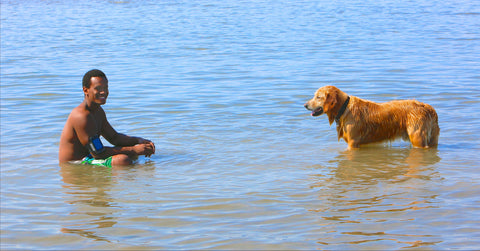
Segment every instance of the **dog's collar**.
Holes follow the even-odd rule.
[[[348,95],[347,98],[345,102],[343,104],[335,118],[335,121],[338,123],[341,116],[342,116],[346,109],[349,102],[350,98]]]

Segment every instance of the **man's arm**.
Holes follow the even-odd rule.
[[[153,143],[149,144],[137,144],[130,146],[120,146],[108,147],[104,147],[99,151],[90,151],[91,155],[95,158],[100,159],[104,159],[109,157],[112,156],[120,154],[125,154],[131,157],[135,158],[139,155],[144,155],[149,156],[154,153],[154,147]],[[127,137],[129,136],[124,136]]]
[[[119,154],[126,154],[130,156],[145,155],[149,156],[154,153],[154,146],[152,145],[137,144],[132,142],[139,140],[132,138],[134,139],[124,139],[133,137],[126,136],[118,136],[118,134],[109,124],[102,109],[100,116],[96,116],[97,120],[102,119],[101,124],[104,125],[108,124],[111,129],[105,135],[100,129],[100,134],[106,138],[109,142],[113,144],[109,139],[113,138],[115,143],[119,138],[121,143],[134,143],[130,145],[111,147],[103,147],[103,150],[97,152],[89,151],[94,158],[102,159]],[[86,147],[90,143],[90,139],[95,136],[101,136],[97,134],[97,125],[93,114],[89,115],[75,114],[73,125],[78,138],[81,144]]]
[[[116,147],[113,148],[119,150],[117,151],[122,151],[122,149],[127,150],[133,148],[134,152],[133,154],[138,155],[144,155],[149,156],[155,152],[155,147],[153,143],[149,140],[138,137],[134,137],[125,135],[116,131],[111,125],[108,121],[105,114],[102,109],[104,119],[102,125],[101,135],[110,143]]]
[[[129,146],[125,146],[121,147],[120,146],[114,147],[104,147],[102,152],[98,153],[95,154],[91,152],[92,156],[95,158],[99,159],[103,159],[119,154],[125,154],[131,157],[135,157],[139,155],[146,155],[150,151],[144,147],[147,145],[142,145],[138,144],[140,145]],[[147,155],[149,156],[154,153],[153,152]]]
[[[93,117],[83,112],[75,111],[77,112],[72,112],[71,117],[72,115],[72,125],[76,134],[78,139],[83,146],[85,146],[89,143],[89,139],[94,136],[95,136],[97,131],[95,121]]]
[[[102,136],[109,142],[113,145],[118,146],[132,146],[138,144],[145,144],[151,142],[151,141],[138,137],[134,137],[119,133],[111,126],[109,122],[105,119],[102,130]]]

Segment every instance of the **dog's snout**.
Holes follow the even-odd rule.
[[[307,110],[308,109],[308,102],[304,104],[304,106]]]

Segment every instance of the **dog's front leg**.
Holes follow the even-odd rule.
[[[348,150],[354,150],[359,148],[359,142],[352,139],[349,139],[347,142],[348,146]]]

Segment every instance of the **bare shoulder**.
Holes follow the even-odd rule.
[[[71,123],[76,123],[84,121],[86,121],[87,117],[90,115],[90,111],[89,111],[83,107],[82,108],[82,104],[73,109],[70,114],[68,118],[68,119],[70,122]]]

